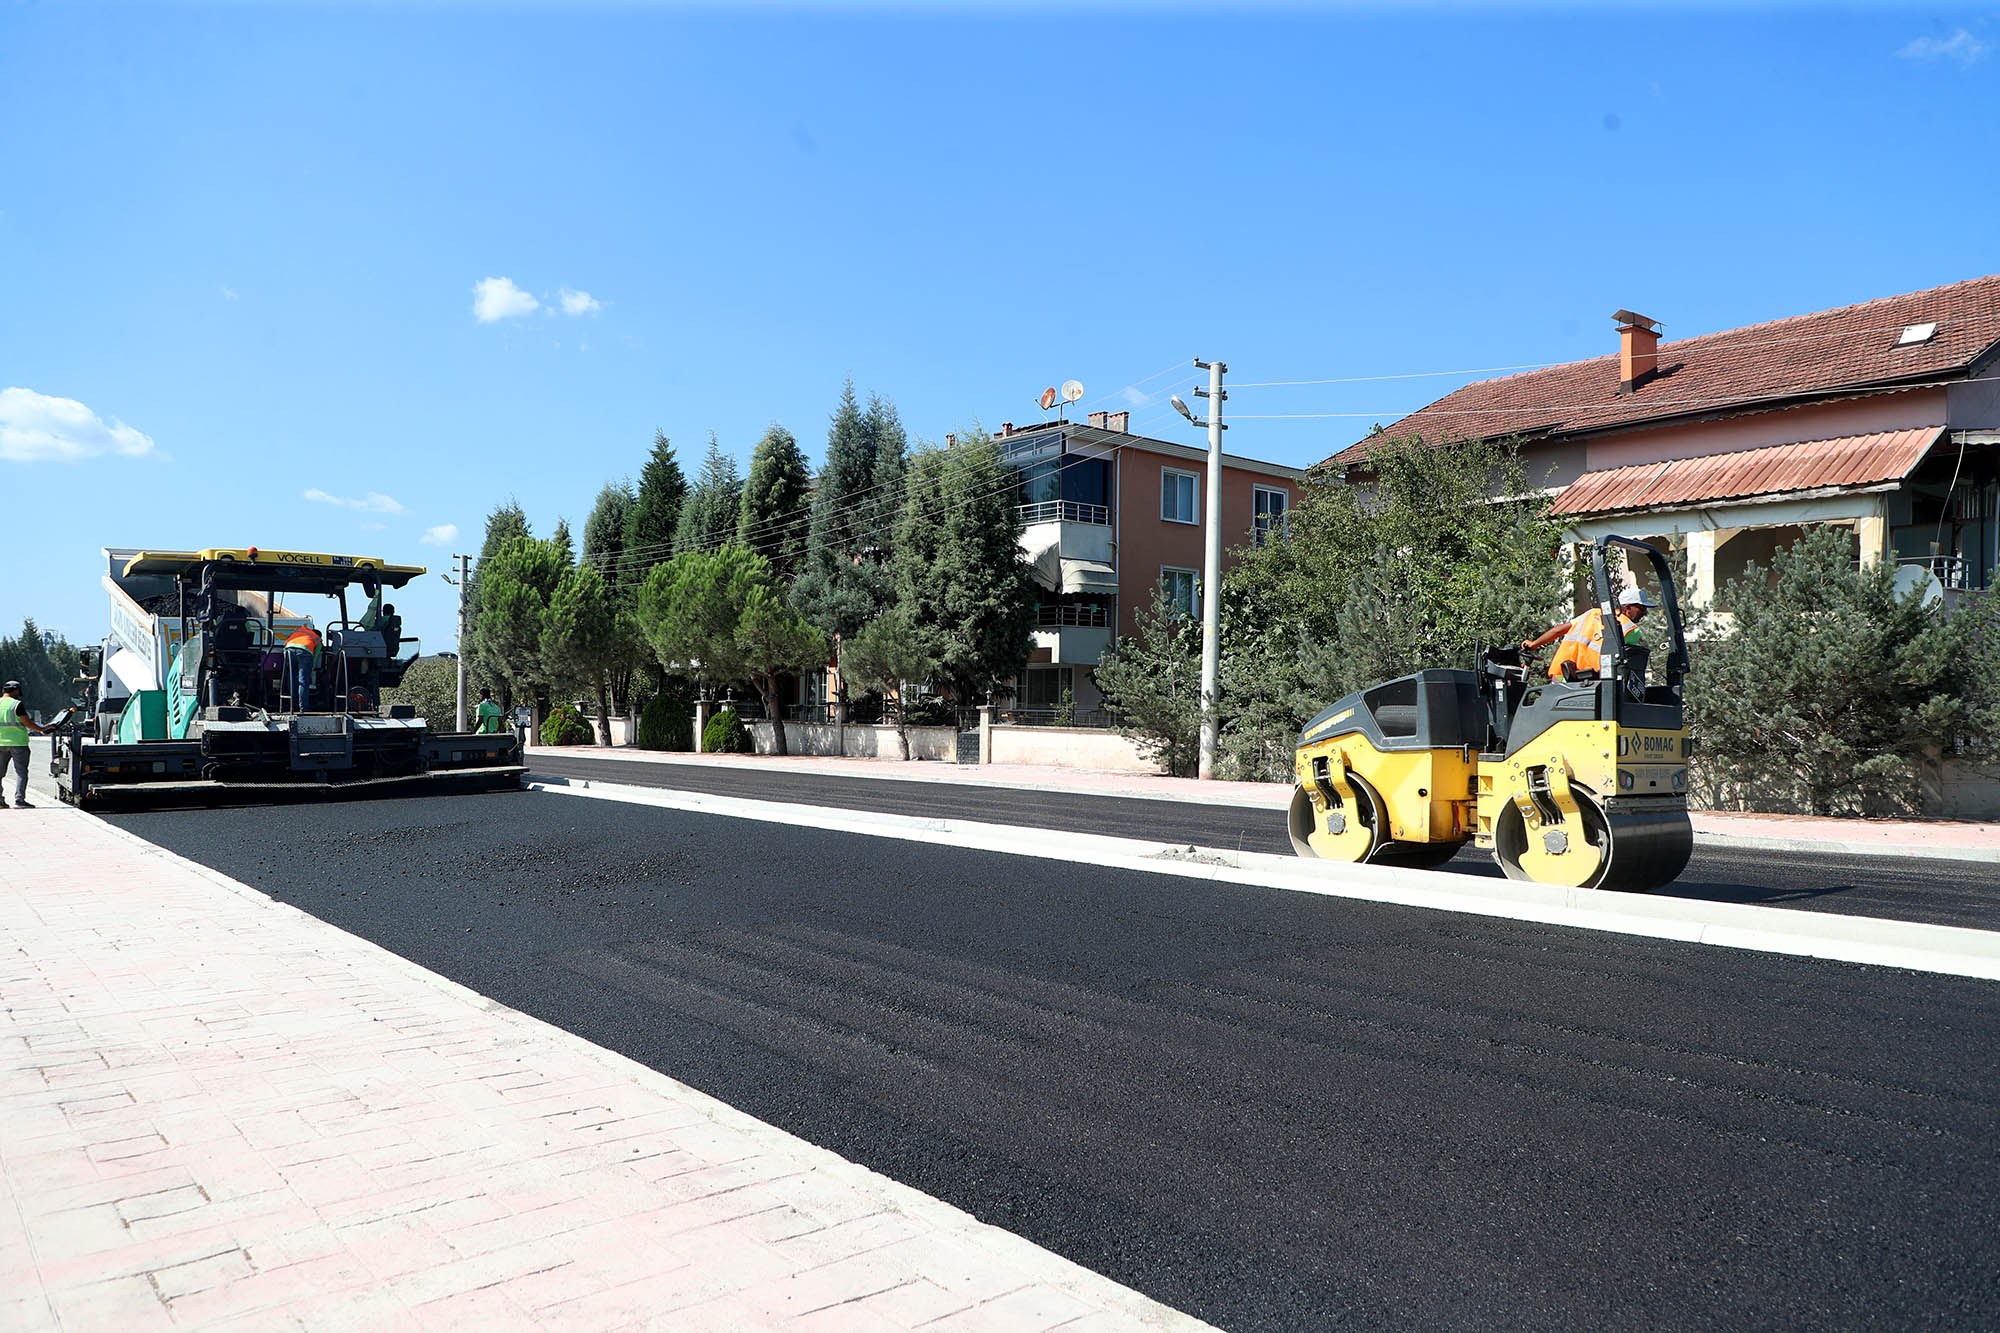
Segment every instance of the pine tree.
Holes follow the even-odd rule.
[[[652,567],[670,557],[681,510],[689,488],[667,437],[657,429],[652,451],[641,473],[634,501],[629,508],[623,539],[625,562],[615,583],[626,588],[637,588]]]
[[[779,584],[788,588],[798,572],[803,555],[811,479],[805,458],[791,432],[774,422],[756,446],[739,506],[737,540],[748,548],[765,555]]]
[[[878,395],[871,395],[863,421],[873,454],[869,496],[865,507],[866,519],[873,549],[886,553],[901,512],[907,451],[907,437],[896,408]]]
[[[889,584],[881,566],[866,554],[883,546],[870,529],[869,506],[875,466],[874,442],[849,380],[830,425],[827,453],[813,498],[804,557],[793,591],[794,602],[808,621],[829,635],[847,637],[880,611],[889,594]]]
[[[624,550],[624,536],[629,513],[637,501],[629,482],[605,483],[585,524],[581,561],[596,566],[608,582],[615,583]]]
[[[565,571],[554,543],[520,535],[506,540],[488,561],[482,561],[482,597],[474,635],[482,659],[492,670],[482,678],[502,680],[511,695],[539,696],[552,681],[542,647],[548,607]]]
[[[557,525],[551,540],[562,561],[565,570],[576,565],[575,547],[566,518],[559,517]]]
[[[739,523],[742,483],[734,458],[723,451],[712,431],[701,475],[682,508],[675,536],[675,553],[691,550],[713,551],[734,538]]]

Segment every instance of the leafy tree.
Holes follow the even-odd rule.
[[[874,618],[843,646],[842,673],[862,688],[896,694],[895,722],[902,758],[909,759],[907,692],[910,685],[930,679],[937,665],[925,648],[924,639],[903,607],[896,607]]]
[[[482,563],[480,608],[475,633],[482,662],[509,687],[508,694],[527,694],[541,703],[541,695],[551,681],[542,647],[549,606],[565,571],[554,543],[523,536],[508,539],[490,561]]]
[[[825,660],[826,642],[787,602],[763,558],[732,542],[714,552],[688,551],[652,571],[640,595],[639,618],[662,666],[681,671],[696,666],[711,680],[751,682],[758,689],[774,727],[774,749],[777,754],[787,754],[778,684],[780,677]]]
[[[897,603],[905,609],[924,653],[935,662],[932,679],[962,703],[975,702],[994,684],[1019,675],[1030,651],[1036,595],[1031,573],[1019,546],[1019,530],[1009,473],[996,442],[977,427],[947,447],[922,450],[908,464],[904,505],[894,536],[892,568]]]
[[[1843,528],[1821,526],[1775,556],[1768,570],[1753,563],[1721,590],[1711,608],[1696,620],[1688,693],[1697,735],[1696,769],[1703,784],[1752,808],[1797,809],[1820,815],[1898,812],[1919,809],[1924,777],[1956,741],[1975,753],[1991,753],[2000,732],[2000,611],[1989,598],[1949,615],[1925,608],[1918,592],[1899,597],[1889,565],[1855,566],[1852,534]]]
[[[742,481],[734,459],[722,450],[716,437],[711,433],[700,479],[688,495],[680,514],[675,537],[675,551],[714,550],[734,538],[738,527],[742,492]]]
[[[435,730],[449,731],[455,723],[457,700],[457,662],[451,657],[428,656],[420,658],[408,668],[399,684],[382,692],[382,705],[410,704],[417,717],[424,719]],[[483,684],[492,689],[492,684],[468,675],[469,702],[476,703],[478,690]]]
[[[556,681],[585,681],[594,687],[597,698],[597,726],[600,744],[610,746],[608,695],[610,676],[627,658],[616,597],[595,566],[587,563],[567,569],[551,598],[540,643],[549,679]]]
[[[1289,537],[1246,550],[1225,581],[1223,604],[1235,613],[1224,629],[1219,691],[1225,751],[1247,776],[1281,776],[1298,727],[1326,704],[1357,688],[1425,668],[1465,665],[1474,642],[1513,643],[1552,624],[1569,593],[1559,554],[1563,526],[1548,514],[1548,500],[1529,491],[1515,447],[1487,442],[1428,443],[1414,438],[1378,441],[1361,476],[1314,473],[1289,518]]]
[[[517,501],[511,498],[488,515],[482,546],[465,592],[465,623],[473,631],[469,635],[471,642],[459,644],[460,652],[468,657],[468,674],[480,680],[495,682],[503,708],[511,709],[513,702],[511,681],[504,671],[486,655],[480,643],[477,628],[481,620],[482,580],[486,567],[508,541],[531,536],[530,525]]]
[[[669,439],[657,429],[651,453],[642,469],[633,502],[627,510],[623,544],[621,575],[617,582],[636,589],[643,582],[650,569],[670,558],[681,511],[689,489]]]
[[[737,540],[748,548],[763,553],[771,563],[775,578],[788,587],[796,578],[803,555],[810,490],[810,475],[803,453],[790,432],[774,422],[756,446],[739,508]]]
[[[848,381],[830,425],[826,458],[813,496],[804,555],[792,599],[809,622],[836,639],[851,635],[879,611],[888,597],[889,581],[880,563],[869,554],[880,549],[882,542],[871,526],[870,504],[875,468],[875,440]]]
[[[1198,769],[1200,729],[1201,630],[1197,620],[1178,614],[1163,588],[1155,588],[1150,604],[1135,611],[1136,636],[1121,638],[1093,671],[1093,679],[1117,717],[1116,730],[1135,740],[1141,752],[1175,777],[1194,777]]]
[[[656,695],[646,704],[641,716],[638,734],[638,744],[641,748],[672,751],[687,751],[693,748],[691,713],[694,705],[691,691],[670,689]]]

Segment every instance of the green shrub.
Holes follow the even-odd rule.
[[[540,735],[541,743],[545,745],[561,746],[591,743],[595,738],[593,729],[578,713],[571,704],[555,704],[542,724]]]
[[[709,753],[750,753],[753,749],[748,731],[734,709],[725,707],[711,718],[703,734],[703,750]]]
[[[689,709],[674,691],[653,696],[641,712],[638,736],[638,747],[647,749],[686,752],[693,749],[693,724]]]

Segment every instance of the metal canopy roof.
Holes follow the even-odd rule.
[[[1586,515],[1691,505],[1769,495],[1868,486],[1897,481],[1908,475],[1943,434],[1944,426],[1923,427],[1787,444],[1614,468],[1582,474],[1556,497],[1554,512],[1565,515]]]
[[[372,579],[389,588],[399,588],[426,572],[425,567],[392,565],[375,558],[278,550],[213,548],[195,552],[137,552],[123,567],[124,576],[150,574],[197,578],[212,567],[215,586],[233,589],[331,592]]]

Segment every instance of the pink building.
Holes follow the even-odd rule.
[[[1205,522],[1206,450],[1128,433],[1128,413],[1091,413],[1087,423],[1048,422],[1024,428],[1003,424],[998,438],[1006,461],[1019,471],[1023,549],[1033,564],[1041,591],[1034,648],[1015,703],[1023,710],[1044,711],[1059,708],[1065,688],[1077,713],[1096,709],[1101,699],[1088,673],[1118,636],[1136,633],[1136,613],[1159,588],[1190,614],[1197,614]],[[1225,571],[1234,563],[1233,551],[1283,532],[1287,513],[1298,503],[1304,470],[1224,454],[1221,482],[1221,522]]]

